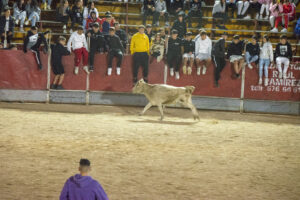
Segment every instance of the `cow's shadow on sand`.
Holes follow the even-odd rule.
[[[191,125],[196,124],[200,121],[197,120],[196,122],[196,120],[191,122],[182,122],[172,121],[165,119],[162,121],[158,119],[156,120],[146,119],[143,119],[139,120],[128,120],[129,122],[138,123],[144,123],[157,124],[161,124],[176,125]]]

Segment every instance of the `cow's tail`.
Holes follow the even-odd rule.
[[[187,93],[192,94],[194,92],[195,88],[194,86],[186,86],[185,88]]]

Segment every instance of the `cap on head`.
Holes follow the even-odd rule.
[[[63,36],[59,36],[58,41],[66,41],[66,38]]]
[[[32,31],[36,31],[38,28],[36,26],[32,26],[31,29]]]
[[[107,15],[111,15],[112,13],[110,11],[106,11],[108,12],[105,12],[106,17]]]
[[[201,36],[206,35],[207,35],[207,32],[204,30],[203,29],[200,33]]]
[[[171,32],[171,34],[178,34],[178,31],[175,29],[174,28]]]
[[[185,14],[183,11],[181,11],[178,13],[178,17],[179,16],[183,17]]]
[[[233,39],[239,40],[240,38],[240,36],[239,35],[235,35],[234,34]]]
[[[115,31],[115,28],[114,27],[110,27],[109,30],[110,31]]]
[[[188,32],[187,31],[186,36],[192,36],[192,32]]]
[[[92,27],[95,28],[99,28],[99,24],[100,23],[96,22],[94,23],[93,23]]]
[[[280,39],[287,39],[287,35],[284,34],[280,36]]]
[[[139,24],[138,29],[145,29],[145,26],[144,25],[140,25]]]
[[[147,24],[146,27],[147,28],[152,28],[152,25],[151,24]]]
[[[78,25],[77,30],[82,30],[83,32],[84,28],[83,26],[79,26]]]
[[[85,166],[89,167],[90,165],[90,161],[87,159],[82,158],[81,160],[80,158],[80,163],[79,161],[80,166]]]

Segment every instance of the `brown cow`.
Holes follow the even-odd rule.
[[[162,84],[149,84],[147,83],[142,79],[137,82],[132,91],[135,93],[144,94],[149,101],[149,102],[141,113],[142,116],[151,106],[158,106],[158,108],[161,114],[161,120],[163,120],[164,116],[163,111],[166,105],[174,104],[179,103],[184,106],[190,108],[193,114],[194,118],[199,120],[199,115],[196,108],[195,107],[192,102],[191,98],[192,94],[195,89],[195,86],[178,87]]]

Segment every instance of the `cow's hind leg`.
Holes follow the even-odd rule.
[[[152,107],[152,104],[150,102],[144,107],[143,111],[138,115],[144,115],[145,112]]]
[[[163,106],[164,105],[160,104],[159,103],[158,108],[160,112],[161,116],[160,120],[162,121],[164,118],[163,110]]]

